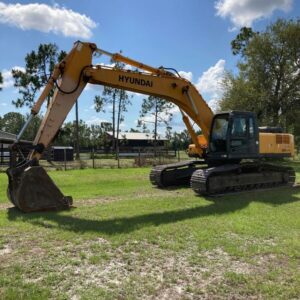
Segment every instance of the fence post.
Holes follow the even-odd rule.
[[[93,146],[92,151],[92,157],[93,169],[95,169],[95,151]]]
[[[66,171],[67,168],[66,163],[66,148],[64,148],[64,170]]]
[[[13,150],[11,146],[9,146],[9,156],[10,154],[9,163],[10,167],[12,167],[16,165],[17,159],[16,151]]]
[[[1,163],[2,165],[4,161],[3,157],[4,159],[4,151],[3,142],[1,145]]]
[[[141,152],[139,147],[138,158],[138,164],[140,168],[141,166]]]

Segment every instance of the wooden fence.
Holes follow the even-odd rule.
[[[152,149],[121,149],[118,158],[114,151],[105,149],[84,148],[80,150],[80,158],[76,160],[75,155],[70,158],[67,147],[63,153],[63,159],[60,158],[60,161],[56,161],[51,150],[46,151],[41,160],[40,164],[45,167],[51,169],[63,169],[61,170],[84,168],[114,168],[119,167],[123,168],[132,167],[138,167],[169,163],[182,160],[182,155],[179,151],[167,149],[160,149],[156,151]],[[0,144],[0,169],[3,171],[9,167],[11,159],[11,152],[9,146],[10,145]],[[20,155],[17,159],[21,160],[23,159]],[[28,156],[24,153],[24,157]]]

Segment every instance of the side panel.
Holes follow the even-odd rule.
[[[260,133],[259,136],[259,143],[260,147],[259,148],[260,156],[263,157],[294,157],[295,153],[294,138],[294,136],[290,134],[272,133]]]

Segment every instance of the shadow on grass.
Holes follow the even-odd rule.
[[[8,209],[8,217],[10,221],[19,220],[40,226],[49,228],[51,225],[44,221],[48,221],[56,223],[59,229],[76,232],[97,232],[111,235],[116,234],[128,233],[141,228],[149,226],[156,226],[173,223],[180,221],[208,216],[222,215],[240,210],[246,207],[252,202],[260,202],[275,206],[291,203],[300,200],[295,195],[299,193],[299,189],[279,189],[281,190],[266,192],[259,192],[242,195],[237,195],[215,198],[208,206],[199,206],[185,209],[181,209],[162,212],[152,213],[127,217],[119,217],[101,220],[102,219],[94,220],[86,219],[75,216],[72,216],[72,211],[69,213],[50,212],[25,214],[14,208]]]

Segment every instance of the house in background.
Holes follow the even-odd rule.
[[[154,134],[150,133],[125,132],[119,132],[118,140],[119,140],[120,151],[134,152],[139,151],[144,152],[153,151],[155,140]],[[161,150],[165,149],[167,145],[168,139],[159,135],[157,136],[156,145],[156,150]],[[111,141],[113,141],[113,133],[112,131],[108,131],[107,133],[106,131],[107,139]]]

